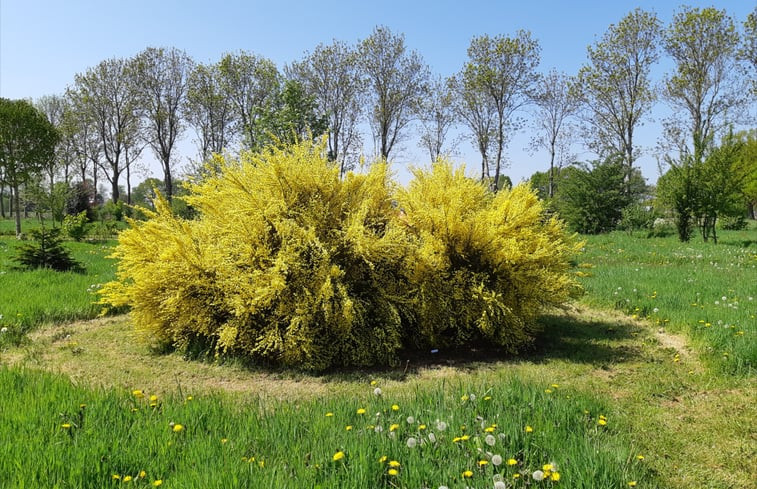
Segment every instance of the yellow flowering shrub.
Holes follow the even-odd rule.
[[[403,308],[408,306],[403,263],[412,245],[403,229],[392,222],[397,216],[391,197],[392,186],[386,165],[376,163],[365,175],[350,174],[341,181],[338,168],[328,162],[318,146],[304,144],[281,150],[244,154],[238,162],[219,157],[212,163],[220,169],[214,176],[191,186],[186,202],[198,211],[199,218],[187,222],[172,214],[166,201],[156,202],[157,212],[144,222],[136,222],[120,235],[115,255],[119,260],[117,280],[103,287],[103,301],[113,305],[130,305],[136,328],[160,340],[183,346],[199,338],[220,351],[245,355],[260,360],[318,370],[334,365],[363,365],[391,363],[402,343]]]
[[[493,194],[484,185],[465,176],[463,168],[455,170],[449,162],[439,161],[430,170],[416,169],[408,188],[398,191],[406,228],[418,244],[408,264],[409,279],[417,294],[415,326],[417,333],[409,336],[422,346],[457,346],[471,342],[486,341],[513,351],[531,339],[536,317],[545,307],[561,305],[579,288],[567,273],[569,259],[581,246],[571,240],[560,221],[545,216],[543,204],[529,187],[522,185]]]
[[[317,370],[344,365],[392,364],[401,348],[460,345],[484,339],[513,350],[531,337],[534,318],[544,306],[564,303],[576,285],[566,274],[569,256],[575,251],[558,220],[544,218],[542,205],[528,188],[520,187],[494,195],[444,162],[427,171],[418,170],[408,189],[397,189],[385,164],[376,163],[364,174],[350,173],[340,180],[339,170],[326,160],[322,146],[305,144],[241,155],[239,161],[216,156],[213,175],[191,186],[186,201],[197,211],[197,219],[185,220],[173,214],[168,203],[158,197],[155,210],[146,221],[131,221],[131,228],[122,232],[114,254],[119,260],[116,280],[101,288],[102,301],[113,306],[129,305],[137,330],[158,341],[184,347],[199,344],[216,351],[249,357],[254,360]]]

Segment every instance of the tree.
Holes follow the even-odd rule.
[[[675,16],[665,35],[664,41],[665,49],[675,64],[675,71],[664,80],[664,96],[676,114],[666,122],[668,138],[679,148],[679,152],[693,155],[694,162],[699,163],[703,161],[709,145],[716,141],[717,135],[738,117],[737,111],[744,105],[744,90],[738,76],[736,54],[739,38],[733,21],[723,9],[683,7]]]
[[[92,114],[88,113],[82,99],[82,95],[73,88],[69,88],[66,93],[68,111],[64,112],[63,123],[61,129],[61,134],[64,141],[68,141],[73,151],[75,164],[80,176],[80,182],[86,182],[88,170],[91,165],[92,184],[96,189],[97,181],[97,171],[102,152],[97,128]]]
[[[326,117],[318,113],[317,105],[313,96],[306,94],[302,84],[295,80],[286,80],[282,91],[263,112],[256,125],[256,139],[261,147],[273,144],[278,145],[291,145],[306,140],[319,138],[327,132],[328,122]]]
[[[462,76],[453,76],[448,81],[449,88],[455,95],[454,107],[457,115],[467,125],[471,132],[471,139],[481,155],[481,181],[490,180],[489,161],[493,140],[493,128],[495,124],[495,111],[491,105],[487,103],[485,94],[475,89],[471,80],[467,80]]]
[[[0,98],[0,167],[2,171],[3,182],[9,186],[12,190],[16,214],[15,225],[15,231],[18,238],[21,234],[19,187],[40,172],[43,164],[54,157],[55,147],[59,139],[57,131],[44,115],[32,106],[29,102],[22,100],[11,100]]]
[[[173,193],[172,174],[172,155],[176,142],[183,130],[182,121],[189,77],[193,63],[192,59],[184,52],[175,48],[166,49],[149,47],[137,55],[134,61],[135,76],[146,124],[145,136],[155,155],[161,163],[165,181],[166,198],[171,202]]]
[[[223,90],[219,64],[208,65],[196,64],[188,79],[186,113],[187,122],[194,127],[199,139],[201,161],[207,161],[213,153],[222,153],[231,143],[234,137],[232,127],[236,120],[231,100]]]
[[[428,151],[432,163],[438,160],[443,154],[444,145],[449,131],[457,122],[457,117],[455,109],[455,95],[448,83],[440,78],[436,78],[430,84],[426,94],[419,102],[417,110],[421,128],[419,145]],[[454,148],[456,140],[450,145]]]
[[[579,107],[579,102],[573,90],[574,79],[552,69],[547,75],[540,77],[534,94],[533,101],[536,106],[535,121],[537,133],[532,140],[532,146],[536,149],[545,149],[550,154],[550,162],[548,176],[547,196],[551,199],[554,195],[555,166],[557,162],[557,170],[561,169],[566,159],[573,159],[569,156],[570,136],[567,120],[576,113]]]
[[[751,71],[752,94],[757,98],[757,5],[752,12],[747,17],[744,23],[744,34],[742,47],[739,52],[739,56],[747,63],[749,72]]]
[[[593,162],[589,165],[583,164],[569,167],[560,172],[560,181],[555,204],[560,215],[572,230],[580,233],[595,234],[614,230],[622,216],[622,210],[627,206],[639,200],[646,188],[644,181],[638,169],[634,169],[630,178],[630,185],[626,182],[627,172],[624,162],[617,157],[600,162]]]
[[[258,120],[280,91],[281,78],[275,64],[266,58],[242,51],[238,54],[227,54],[220,60],[219,67],[222,91],[230,100],[234,109],[234,115],[237,125],[236,129],[246,147],[252,149],[259,148],[260,142],[256,139],[258,135],[256,125]]]
[[[121,173],[125,170],[127,161],[124,154],[126,147],[125,142],[131,140],[140,122],[139,97],[134,81],[133,66],[130,61],[120,58],[114,58],[103,61],[83,74],[76,74],[74,95],[76,110],[85,114],[86,120],[94,126],[104,161],[97,161],[111,185],[113,202],[118,202],[120,196],[119,183]]]
[[[67,110],[65,97],[56,95],[50,95],[41,97],[35,101],[35,106],[41,113],[45,115],[50,123],[58,130],[60,135],[66,109]],[[52,189],[56,174],[62,169],[64,173],[64,180],[67,180],[67,175],[71,162],[70,147],[65,139],[61,139],[60,144],[56,145],[56,151],[50,160],[43,164],[44,170],[47,174],[50,188]]]
[[[757,129],[737,133],[736,136],[741,145],[740,150],[735,157],[733,170],[739,183],[739,191],[747,208],[747,213],[750,218],[755,219],[755,208],[757,205]]]
[[[469,59],[459,76],[462,82],[464,117],[473,131],[483,138],[478,141],[479,149],[487,152],[481,154],[485,162],[494,164],[494,173],[492,182],[498,182],[502,170],[505,148],[512,131],[517,130],[522,124],[521,120],[516,119],[515,113],[530,101],[531,92],[537,80],[536,68],[540,60],[540,47],[538,41],[532,38],[530,32],[520,30],[515,37],[496,36],[492,38],[487,35],[473,38],[467,52]],[[493,152],[494,162],[488,162],[489,150]],[[475,108],[470,106],[482,103],[489,108]],[[482,175],[482,179],[489,174],[487,169]]]
[[[387,27],[377,26],[369,37],[361,42],[358,49],[361,68],[368,80],[372,109],[370,120],[374,135],[374,140],[381,157],[388,160],[391,153],[395,146],[404,136],[403,132],[414,117],[414,110],[424,91],[429,75],[429,70],[418,53],[414,51],[408,52],[405,45],[404,35],[394,35]]]
[[[586,110],[584,117],[590,137],[590,145],[602,159],[615,155],[622,155],[626,173],[625,182],[629,186],[634,162],[639,155],[639,150],[634,139],[635,131],[651,108],[656,98],[656,94],[650,78],[650,68],[659,58],[658,45],[662,30],[656,15],[637,8],[628,14],[616,25],[611,25],[600,41],[587,49],[590,62],[579,70],[577,87],[579,96]]]
[[[335,41],[330,45],[319,44],[312,53],[308,53],[302,61],[293,63],[287,70],[288,76],[302,84],[306,93],[314,97],[319,113],[326,114],[328,122],[328,149],[330,159],[339,162],[341,176],[353,166],[352,150],[360,145],[360,137],[357,125],[362,115],[365,93],[365,83],[361,76],[358,63],[358,55],[355,49],[342,42]]]

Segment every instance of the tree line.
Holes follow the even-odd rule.
[[[545,197],[555,198],[561,169],[576,162],[570,147],[581,141],[604,162],[614,161],[622,178],[618,192],[628,201],[635,188],[635,163],[641,152],[635,134],[661,100],[674,110],[665,120],[656,150],[665,173],[662,182],[700,173],[706,162],[723,156],[717,149],[732,126],[753,123],[757,88],[757,8],[743,21],[734,20],[725,10],[681,6],[667,27],[651,12],[635,8],[587,48],[587,62],[574,74],[539,70],[541,44],[525,29],[511,35],[481,35],[471,39],[465,63],[458,72],[446,78],[434,75],[419,53],[407,47],[404,36],[378,25],[368,37],[353,44],[337,41],[320,45],[283,69],[262,55],[243,51],[226,54],[215,63],[199,63],[178,48],[148,48],[131,58],[111,58],[77,75],[64,94],[43,97],[33,102],[2,100],[0,108],[0,214],[5,215],[5,192],[18,217],[21,194],[27,188],[42,187],[52,196],[57,181],[95,189],[103,179],[110,184],[112,201],[131,200],[131,174],[145,150],[152,151],[162,168],[164,193],[171,200],[178,161],[176,144],[190,128],[196,136],[198,166],[214,153],[254,150],[307,138],[327,137],[328,156],[344,172],[358,162],[364,144],[361,124],[368,122],[377,156],[390,160],[401,142],[414,135],[433,161],[450,152],[461,142],[450,136],[458,126],[480,153],[480,177],[496,190],[505,179],[506,152],[514,134],[529,128],[534,149],[545,150],[550,157]],[[691,207],[704,199],[687,194],[678,200],[664,192],[682,222],[703,213]],[[13,133],[22,124],[29,132],[41,115],[50,125],[39,133],[37,155],[20,147],[34,145],[34,138]],[[651,78],[651,69],[665,54],[674,65],[659,84]],[[744,194],[752,205],[757,196]],[[703,188],[690,182],[683,188]],[[126,196],[121,195],[124,179]]]

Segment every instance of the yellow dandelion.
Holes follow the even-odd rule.
[[[332,417],[334,416],[333,412],[328,412],[324,415],[327,417]]]
[[[478,463],[479,467],[485,467],[489,462],[486,460],[479,460]]]
[[[491,426],[488,427],[483,430],[487,433],[491,433],[495,431],[495,427]]]
[[[153,481],[152,485],[156,487],[162,485],[163,481],[160,479]]]
[[[353,425],[347,425],[345,428],[346,431],[351,431],[353,427],[351,426]]]
[[[551,394],[553,391],[550,389],[545,389],[544,393],[545,392],[547,394]]]
[[[464,402],[469,400],[469,396],[468,395],[465,395],[461,396],[461,401],[463,401]]]
[[[558,384],[551,384],[551,387],[556,389],[560,387],[559,386]]]
[[[366,409],[364,408],[360,408],[356,410],[357,414],[361,415],[366,413]]]
[[[553,472],[550,476],[551,480],[554,481],[559,481],[560,479],[560,473],[558,472]]]
[[[123,482],[129,482],[133,480],[132,476],[128,475],[127,475],[122,478]]]
[[[400,409],[398,405],[396,404],[395,404],[391,406],[391,409],[394,411],[398,411]]]
[[[639,455],[636,456],[637,460],[641,461],[645,459],[644,455],[639,454]]]
[[[183,431],[184,430],[184,426],[181,424],[175,424],[172,429],[174,431],[172,432],[178,433]]]
[[[69,423],[63,423],[61,426],[62,429],[70,429],[72,425]]]
[[[401,426],[398,424],[391,424],[389,430],[391,432],[396,430]]]
[[[462,441],[466,441],[471,437],[468,435],[464,435],[460,437]]]
[[[425,430],[428,427],[424,424],[422,424],[418,426],[418,430],[421,431]]]
[[[598,425],[603,426],[605,426],[607,423],[608,422],[604,419],[599,419],[598,421]]]
[[[470,478],[473,476],[473,472],[469,470],[467,470],[463,472],[462,475],[464,478]]]
[[[513,479],[518,479],[522,476],[521,475],[520,473],[516,473],[514,474],[513,475]]]
[[[461,441],[461,437],[454,437],[452,441],[454,442],[452,443],[456,443],[460,441]]]
[[[153,395],[150,396],[149,399],[151,402],[156,402],[158,400],[158,396],[153,394]]]
[[[139,478],[145,478],[147,474],[146,475],[146,471],[143,470],[139,472]]]
[[[513,458],[511,458],[507,460],[507,465],[512,466],[517,465],[517,460]]]
[[[335,462],[342,460],[345,456],[344,452],[342,451],[338,451],[333,455],[332,460]]]
[[[376,380],[372,380],[370,383],[371,386],[375,386],[377,385],[377,381]]]
[[[490,396],[486,396],[482,399],[485,401],[489,401],[493,398]]]
[[[144,394],[142,390],[133,390],[132,393],[133,396],[137,398],[141,398],[144,397]]]
[[[187,402],[188,401],[192,401],[193,400],[193,396],[190,395],[186,397]]]
[[[120,480],[121,478],[122,477],[118,474],[113,474],[112,476],[112,480]]]
[[[400,473],[397,470],[392,468],[393,469],[389,469],[387,473],[391,476],[396,476]]]
[[[260,468],[264,468],[265,466],[265,462],[264,460],[260,460],[258,463],[258,465]]]
[[[544,472],[553,471],[554,469],[553,465],[551,464],[544,464],[542,468],[542,469]]]
[[[629,487],[635,487],[637,486],[637,482],[635,481],[629,481],[628,484]]]
[[[394,460],[390,460],[392,461],[389,461],[388,465],[393,468],[399,468],[401,465],[398,461]]]
[[[385,455],[384,455],[379,458],[378,462],[382,464],[385,463],[388,457]]]
[[[534,431],[534,429],[529,425],[528,424],[525,428],[525,432],[528,433],[530,433]]]

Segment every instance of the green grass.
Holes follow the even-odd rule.
[[[141,399],[126,391],[82,389],[59,377],[39,372],[4,368],[0,370],[0,384],[15,395],[0,397],[0,426],[20,441],[0,448],[0,487],[67,487],[98,488],[124,484],[125,475],[142,487],[161,479],[164,487],[184,488],[231,487],[279,488],[332,487],[492,487],[496,476],[502,477],[512,487],[534,487],[533,473],[550,462],[560,474],[560,482],[544,481],[536,487],[606,488],[625,487],[630,480],[655,483],[625,437],[618,433],[611,409],[605,404],[569,389],[525,383],[503,373],[483,383],[454,382],[399,395],[386,386],[381,395],[374,395],[374,387],[365,381],[361,395],[262,405],[252,398],[240,406],[221,397],[192,392],[151,402],[147,391]],[[398,475],[390,475],[388,461],[399,461]],[[605,427],[598,424],[600,414],[608,418]],[[336,452],[344,453],[343,460],[333,461]],[[182,425],[182,431],[174,432],[171,423]],[[494,454],[504,460],[496,467]],[[517,464],[506,464],[511,457]]]
[[[0,326],[8,328],[7,332],[0,337],[0,344],[19,341],[27,332],[45,323],[69,321],[96,317],[103,308],[93,302],[98,299],[93,293],[99,286],[115,277],[115,261],[105,258],[116,242],[94,243],[65,242],[64,246],[72,252],[72,256],[85,267],[85,273],[60,272],[44,269],[29,271],[17,269],[18,263],[13,259],[20,242],[14,238],[0,238]]]
[[[757,365],[757,229],[743,231],[721,231],[719,244],[705,243],[695,237],[690,243],[679,243],[675,237],[645,239],[618,232],[605,235],[585,237],[586,249],[576,272],[586,290],[585,303],[595,306],[616,308],[633,317],[648,319],[658,326],[686,332],[695,342],[704,358],[725,373],[753,375]]]

